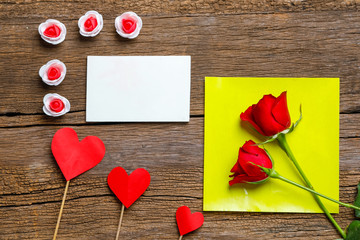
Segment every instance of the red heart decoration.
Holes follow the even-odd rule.
[[[52,152],[63,174],[67,181],[72,179],[90,169],[96,166],[103,158],[105,154],[105,145],[98,137],[94,136],[88,136],[84,138],[81,142],[79,142],[77,134],[72,128],[62,128],[56,132],[53,138],[51,146]]]
[[[191,213],[190,209],[186,206],[182,206],[177,209],[176,214],[176,218],[179,231],[181,236],[182,236],[199,228],[203,225],[204,219],[203,214],[200,212],[196,212],[192,214]]]
[[[148,187],[151,179],[148,171],[142,168],[135,169],[129,176],[126,172],[122,167],[116,167],[109,173],[107,181],[110,188],[121,202],[123,203],[126,208],[129,208],[145,191]]]

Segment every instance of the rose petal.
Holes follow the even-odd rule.
[[[58,79],[61,75],[61,70],[56,66],[50,66],[47,71],[47,76],[49,80],[54,80]]]
[[[270,95],[265,95],[253,108],[252,114],[254,119],[256,123],[261,129],[263,132],[265,136],[271,136],[276,134],[284,130],[285,130],[285,128],[275,120],[272,114],[272,107],[276,99],[274,96]]]
[[[61,29],[55,24],[51,24],[53,25],[48,26],[43,33],[44,33],[45,36],[52,38],[57,38],[61,33]]]
[[[122,19],[122,28],[125,33],[130,34],[135,30],[137,25],[136,20],[136,19],[129,18],[127,19]]]
[[[238,160],[233,167],[230,172],[235,173],[229,176],[231,177],[236,176],[241,174],[245,174],[244,170],[242,169],[240,164],[238,162]]]
[[[275,101],[272,108],[272,114],[275,120],[280,124],[286,129],[290,127],[291,123],[290,115],[289,112],[287,104],[287,100],[286,96],[287,92],[286,91],[282,93],[281,94]]]
[[[237,183],[241,183],[256,182],[261,181],[267,178],[267,176],[265,177],[259,176],[261,177],[257,176],[248,176],[244,174],[245,175],[239,175],[235,177],[233,177],[235,178],[229,181],[229,185],[232,186],[232,185]]]
[[[85,21],[84,26],[85,31],[90,32],[94,30],[97,26],[98,24],[96,18],[92,16],[91,16]]]
[[[254,119],[252,114],[253,110],[253,109],[256,105],[255,104],[251,106],[243,113],[241,113],[240,118],[243,121],[248,121],[260,134],[265,135],[265,134],[261,129],[256,123]]]
[[[52,100],[51,101],[49,105],[50,110],[57,113],[61,112],[64,108],[64,104],[62,100],[57,98]]]
[[[272,164],[271,160],[265,151],[254,144],[256,143],[251,140],[249,141],[248,141],[240,148],[238,158],[238,162],[245,173],[249,176],[261,176],[265,177],[266,175],[257,165],[259,165],[268,168],[272,168]]]
[[[256,155],[256,156],[260,154],[264,155],[265,154],[266,156],[266,152],[263,149],[259,148],[253,140],[248,140],[250,141],[246,141],[244,145],[241,148],[243,151],[249,154],[251,154]]]

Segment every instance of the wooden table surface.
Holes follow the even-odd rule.
[[[50,145],[54,132],[63,127],[73,127],[81,139],[88,135],[97,135],[104,141],[107,151],[103,161],[93,169],[71,181],[59,232],[58,239],[115,239],[121,205],[108,188],[106,178],[111,169],[119,165],[130,171],[140,167],[147,168],[152,177],[151,185],[142,197],[125,212],[121,235],[121,239],[178,239],[178,232],[175,219],[176,208],[186,204],[194,211],[201,211],[203,196],[204,76],[305,77],[341,77],[340,130],[340,201],[353,202],[356,192],[356,186],[360,178],[360,59],[360,0],[182,0],[124,1],[112,0],[95,1],[85,0],[48,1],[32,0],[2,0],[0,5],[0,239],[51,239],[54,231],[64,189],[66,183],[51,153]],[[189,123],[85,123],[86,59],[87,55],[192,55],[191,118]],[[184,237],[190,239],[334,239],[341,238],[323,214],[292,214],[204,212],[205,221],[202,228]],[[144,25],[138,38],[134,40],[124,40],[117,35],[114,28],[114,18],[126,11],[134,11],[142,17]],[[49,18],[58,19],[66,25],[68,32],[65,41],[56,47],[46,44],[39,36],[37,29],[39,24]],[[62,60],[69,69],[66,78],[60,86],[52,87],[43,84],[38,75],[39,68],[48,61],[55,58]],[[92,39],[85,39],[79,35],[77,21],[87,10],[98,10],[104,17],[104,27],[100,35]],[[68,98],[71,103],[71,111],[64,116],[57,118],[47,117],[42,111],[42,98],[48,92],[56,92]],[[340,213],[334,217],[344,229],[354,219],[352,210],[341,207]]]

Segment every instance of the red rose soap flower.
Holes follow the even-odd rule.
[[[53,24],[49,26],[45,29],[44,34],[46,36],[51,38],[55,38],[58,37],[61,33],[61,29],[57,25]]]
[[[262,99],[258,103],[253,105],[248,108],[245,112],[241,113],[240,117],[242,121],[247,121],[261,134],[265,136],[271,136],[281,132],[286,129],[290,128],[291,122],[290,115],[288,109],[286,95],[286,91],[276,98],[272,95],[264,95]]]
[[[96,11],[89,11],[84,14],[86,15],[81,16],[78,21],[78,25],[80,34],[85,37],[94,37],[99,34],[103,27],[103,19],[101,14],[100,14]]]
[[[239,150],[238,159],[237,161],[231,170],[233,179],[228,182],[230,186],[237,183],[258,183],[263,181],[267,179],[268,175],[259,167],[257,165],[267,168],[272,169],[273,164],[271,159],[264,149],[259,148],[261,147],[256,146],[254,141],[248,140]]]
[[[58,79],[61,75],[61,73],[60,69],[54,66],[52,66],[48,69],[47,74],[47,76],[49,80],[54,80]]]
[[[61,112],[64,108],[64,102],[63,104],[62,100],[55,98],[53,99],[52,99],[49,105],[50,109],[55,112],[57,113]]]
[[[66,28],[64,24],[57,20],[53,19],[48,19],[48,20],[40,24],[38,30],[40,35],[43,40],[51,44],[56,45],[64,41],[66,36]]]
[[[116,18],[115,21],[115,26],[117,33],[121,36],[125,38],[133,39],[137,37],[139,34],[142,27],[142,20],[136,13],[132,12],[126,12]]]
[[[64,79],[66,75],[66,67],[64,63],[59,60],[55,59],[50,61],[41,67],[39,71],[39,75],[42,79],[42,81],[48,85],[52,86],[56,86],[60,84]]]
[[[54,93],[49,93],[44,96],[43,101],[44,104],[43,109],[44,113],[49,116],[56,117],[63,115],[70,111],[70,102],[64,97],[58,94]]]
[[[136,25],[136,20],[131,18],[127,18],[129,19],[122,19],[122,28],[125,33],[129,34],[133,32],[136,28],[137,24]]]
[[[96,18],[95,18],[91,16],[92,17],[90,17],[85,21],[84,25],[85,31],[90,32],[94,30],[97,26],[98,24]]]

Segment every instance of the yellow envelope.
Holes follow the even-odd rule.
[[[239,184],[229,187],[229,177],[231,169],[236,162],[239,148],[248,140],[253,139],[256,143],[266,140],[254,130],[240,121],[240,113],[245,111],[250,105],[255,104],[266,94],[271,94],[276,97],[286,90],[288,105],[292,122],[296,121],[300,114],[299,107],[302,106],[303,119],[294,131],[287,135],[288,142],[296,158],[315,189],[319,192],[337,200],[339,196],[339,78],[237,78],[205,77],[205,125],[204,160],[204,188],[203,211],[239,211],[262,212],[297,212],[318,213],[322,212],[310,193],[276,179],[271,179],[263,184],[258,185],[246,184]],[[282,175],[298,183],[304,184],[295,167],[278,145],[277,141],[264,145],[275,162],[275,169]],[[338,213],[338,205],[327,200],[321,199],[330,212]]]

